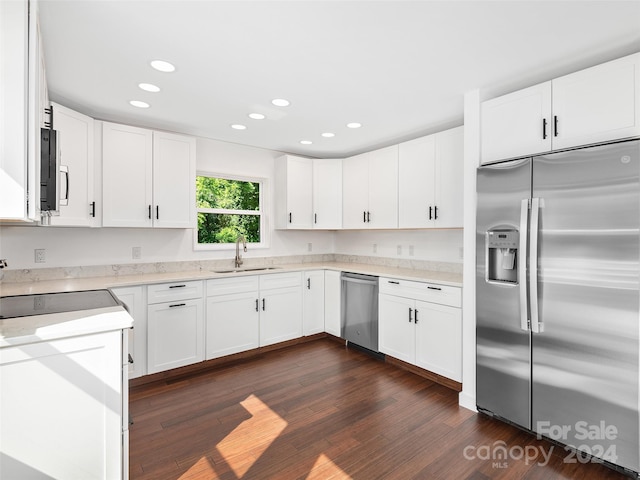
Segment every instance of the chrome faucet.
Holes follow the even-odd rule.
[[[243,248],[244,252],[247,252],[247,247],[245,235],[239,234],[236,240],[236,248],[235,263],[235,267],[238,268],[242,265],[243,262],[239,246],[241,240],[243,244]]]

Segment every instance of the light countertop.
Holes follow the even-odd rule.
[[[358,273],[380,276],[386,276],[400,279],[426,282],[457,287],[462,287],[462,275],[458,273],[401,268],[389,266],[346,262],[326,262],[322,263],[305,263],[280,265],[267,270],[252,270],[243,272],[225,273],[218,273],[214,271],[200,270],[160,273],[152,273],[79,278],[65,278],[49,280],[27,282],[5,283],[0,284],[0,296],[6,296],[75,291],[91,290],[180,281],[199,280],[244,275],[256,275],[273,274],[294,271],[316,270],[320,269]]]

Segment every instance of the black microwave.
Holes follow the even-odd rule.
[[[40,157],[40,210],[48,212],[57,212],[59,209],[58,203],[59,193],[59,171],[57,153],[57,131],[52,129],[45,128],[41,128]]]

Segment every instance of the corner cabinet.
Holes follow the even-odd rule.
[[[632,137],[640,135],[640,53],[631,55],[583,70],[503,96],[483,102],[481,108],[481,158],[483,163],[510,158],[521,157],[556,150]]]
[[[287,155],[275,159],[275,225],[277,229],[339,229],[342,225],[342,159],[311,159]]]
[[[147,371],[146,365],[147,359],[147,312],[145,294],[145,287],[141,286],[133,286],[129,287],[119,287],[111,289],[112,293],[125,305],[127,310],[134,320],[133,328],[127,330],[128,340],[128,375],[130,379],[146,375]]]
[[[94,119],[58,104],[52,102],[51,106],[53,113],[53,127],[58,133],[58,153],[60,161],[60,200],[59,215],[50,217],[49,221],[50,225],[59,226],[94,226],[97,205],[94,189]]]
[[[398,227],[398,144],[385,148],[354,156],[343,161],[343,229],[385,229]]]
[[[462,333],[461,292],[460,288],[435,284],[380,277],[379,311],[379,348],[382,353],[461,383],[462,375]]]
[[[398,195],[398,222],[400,228],[463,228],[463,196],[464,132],[463,127],[459,127],[399,144]]]
[[[102,227],[136,227],[191,228],[195,227],[195,138],[105,122],[103,126],[102,144],[103,194]]]

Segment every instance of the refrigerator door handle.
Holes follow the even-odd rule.
[[[529,331],[530,327],[528,315],[527,280],[526,258],[527,246],[528,215],[529,209],[529,199],[524,199],[521,201],[520,224],[518,268],[518,272],[520,317],[521,329],[525,331]]]
[[[543,324],[539,321],[538,308],[538,290],[537,286],[538,266],[538,245],[539,219],[540,198],[533,198],[531,206],[531,218],[529,234],[530,236],[529,244],[530,248],[530,267],[529,290],[531,321],[531,330],[535,333],[543,333]]]

